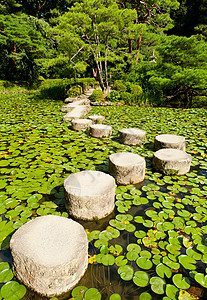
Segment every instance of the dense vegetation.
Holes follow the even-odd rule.
[[[114,214],[103,221],[83,222],[90,242],[89,268],[79,285],[72,293],[73,299],[82,299],[83,292],[88,288],[85,299],[101,299],[109,299],[112,294],[120,294],[123,299],[137,299],[137,295],[142,295],[140,299],[161,299],[165,300],[180,299],[206,299],[206,263],[207,259],[206,228],[207,215],[206,204],[207,187],[206,172],[207,168],[206,143],[206,109],[184,109],[120,106],[122,107],[94,107],[92,113],[105,115],[107,121],[113,128],[113,137],[100,140],[88,136],[87,131],[75,132],[71,130],[69,124],[62,122],[61,101],[40,99],[36,94],[1,95],[0,102],[2,109],[0,120],[1,143],[0,150],[1,157],[0,168],[1,175],[0,182],[0,226],[1,230],[0,241],[1,247],[0,282],[4,284],[1,289],[0,296],[5,299],[21,299],[26,292],[26,288],[11,279],[15,277],[8,262],[12,263],[9,248],[9,243],[12,233],[23,224],[35,217],[50,214],[68,216],[64,206],[63,180],[70,174],[87,169],[108,172],[108,158],[111,153],[122,151],[130,151],[145,157],[147,164],[145,182],[140,186],[118,186],[116,192],[116,209]],[[187,140],[187,152],[193,156],[191,171],[183,176],[165,176],[153,170],[152,161],[154,137],[162,133],[172,133],[185,136]],[[119,144],[118,130],[127,127],[139,127],[147,132],[147,142],[139,147]],[[27,299],[44,299],[27,291]],[[113,295],[113,299],[120,299],[120,295]],[[9,298],[12,292],[16,298]],[[69,299],[68,294],[63,299]]]
[[[119,98],[129,104],[144,104],[158,106],[170,106],[187,107],[198,106],[203,107],[206,103],[207,64],[205,59],[207,55],[206,38],[206,0],[192,1],[185,0],[141,1],[89,0],[76,1],[62,0],[55,1],[51,0],[9,0],[0,2],[0,80],[12,82],[19,81],[26,83],[27,87],[39,87],[40,83],[48,79],[73,79],[93,77],[98,81],[100,86],[105,93],[109,93],[109,86],[113,89],[113,85],[116,80],[121,80],[126,87],[125,94],[116,94],[115,98]],[[132,94],[130,83],[139,86],[143,92],[131,100],[128,93]],[[6,82],[1,85],[8,85]]]

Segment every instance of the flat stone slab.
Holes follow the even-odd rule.
[[[95,124],[90,126],[90,135],[97,138],[107,137],[111,136],[112,132],[112,127],[107,125],[99,124]]]
[[[153,165],[157,171],[160,171],[167,175],[183,175],[187,173],[190,169],[192,158],[190,155],[185,152],[181,150],[175,149],[160,149],[154,153],[153,160]]]
[[[119,131],[120,135],[120,142],[127,145],[139,145],[145,140],[146,132],[143,130],[136,128],[126,128],[128,129],[123,129]]]
[[[77,218],[88,220],[99,219],[103,218],[110,214],[114,210],[115,200],[115,190],[116,186],[115,181],[113,177],[109,175],[99,171],[84,171],[78,172],[67,177],[64,182],[65,194],[65,205],[70,214]]]
[[[162,134],[155,137],[154,146],[155,146],[155,150],[158,150],[163,148],[167,148],[178,149],[184,151],[185,151],[186,147],[185,137],[171,134]]]
[[[143,181],[145,176],[145,172],[146,164],[145,159],[136,154],[128,152],[121,152],[119,153],[111,154],[109,157],[109,172],[115,179],[117,184],[122,185],[135,184]]]
[[[100,124],[104,122],[105,121],[105,117],[100,115],[92,115],[88,116],[88,119],[92,120],[93,124]]]
[[[74,119],[79,119],[83,116],[87,114],[91,110],[91,106],[89,105],[79,105],[76,107],[71,111],[66,114],[63,118],[64,121],[70,121]]]
[[[74,119],[76,120],[72,120],[72,129],[78,131],[82,130],[83,129],[87,129],[91,126],[89,125],[92,125],[92,120],[84,119]]]
[[[86,233],[82,225],[70,219],[58,216],[49,215],[47,216],[38,217],[21,226],[13,235],[10,242],[10,246],[13,259],[13,263],[16,273],[17,278],[30,288],[43,295],[50,297],[60,295],[68,291],[76,285],[85,272],[88,265],[88,242]]]
[[[61,107],[61,111],[65,112],[66,111],[70,111],[74,108],[80,105],[86,105],[90,104],[90,100],[88,99],[81,99],[83,100],[79,100],[75,102],[71,103],[68,104]]]

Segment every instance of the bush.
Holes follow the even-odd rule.
[[[82,94],[82,87],[79,85],[75,85],[71,87],[67,92],[67,96],[70,97],[76,97]]]
[[[104,95],[102,91],[103,90],[94,90],[91,96],[89,97],[91,101],[95,102],[98,101],[102,101],[104,99]]]
[[[115,90],[112,90],[107,97],[107,100],[114,102],[112,101],[118,101],[121,97],[119,92]]]
[[[131,88],[132,102],[133,102],[137,104],[139,103],[139,99],[143,92],[142,88],[141,87],[141,86],[135,84],[131,86]]]
[[[131,93],[127,92],[123,92],[119,95],[121,96],[121,100],[123,100],[125,104],[130,105],[132,102],[132,97]]]
[[[128,89],[127,88],[124,83],[120,80],[116,80],[113,85],[113,90],[115,90],[120,92],[124,92]]]

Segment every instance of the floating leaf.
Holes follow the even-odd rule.
[[[0,283],[5,283],[11,280],[13,277],[14,276],[12,270],[10,268],[9,264],[6,262],[1,262],[0,265]]]
[[[166,287],[166,294],[169,298],[173,300],[177,300],[178,299],[179,289],[174,286],[175,285],[167,284]]]
[[[142,271],[138,271],[134,273],[133,282],[138,286],[142,287],[146,287],[149,283],[150,278],[149,274],[145,273],[147,272]]]
[[[115,293],[111,295],[109,299],[110,300],[121,300],[121,296],[118,294]]]
[[[8,282],[2,286],[1,291],[1,296],[6,300],[11,298],[15,300],[21,299],[26,293],[26,287],[22,285],[15,281],[10,281]]]
[[[152,296],[148,293],[146,292],[143,292],[141,295],[140,293],[139,300],[152,300]]]
[[[125,266],[120,266],[118,270],[118,273],[123,280],[128,281],[132,279],[133,277],[134,271],[133,267],[128,265],[123,265]]]
[[[142,256],[140,257],[136,260],[136,262],[138,266],[139,267],[145,270],[147,270],[151,269],[153,265],[152,262],[147,258]]]
[[[75,297],[79,296],[81,300],[83,297],[85,292],[88,288],[84,286],[79,286],[75,287],[72,291],[72,296]]]
[[[152,277],[150,280],[151,287],[152,291],[156,293],[157,294],[164,294],[165,290],[165,286],[166,284],[164,280],[159,277]]]
[[[179,263],[186,269],[191,270],[195,270],[196,268],[195,263],[196,265],[196,260],[193,258],[187,255],[181,255],[177,258],[179,259]]]
[[[167,278],[170,278],[172,275],[171,269],[165,265],[161,263],[156,266],[156,271],[157,275],[161,277],[162,278],[164,278],[165,275]]]
[[[188,289],[190,286],[190,281],[187,277],[183,277],[182,274],[175,274],[172,279],[174,284],[180,289]]]
[[[99,300],[101,299],[101,295],[99,291],[95,288],[91,288],[87,290],[86,291],[84,295],[84,299],[86,300],[90,300],[92,299],[95,300]]]
[[[205,275],[202,273],[196,273],[194,278],[195,278],[196,281],[201,285],[206,288],[207,288],[207,275]]]

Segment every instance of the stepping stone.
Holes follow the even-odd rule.
[[[70,97],[68,98],[65,99],[66,104],[67,102],[71,103],[79,100],[79,97],[73,97],[75,98]]]
[[[143,181],[145,176],[145,172],[146,164],[145,159],[136,154],[128,152],[122,152],[120,153],[116,153],[109,156],[109,172],[115,179],[117,184],[122,185],[127,185],[132,183],[135,184]]]
[[[187,173],[190,169],[192,158],[190,155],[185,152],[181,150],[175,149],[160,149],[154,153],[153,160],[153,165],[157,171],[160,171],[167,175],[183,175]]]
[[[105,121],[105,117],[100,115],[92,115],[88,116],[88,119],[92,120],[93,124],[100,124],[104,122]]]
[[[70,219],[58,216],[50,215],[38,217],[21,226],[13,235],[10,242],[10,246],[17,278],[30,288],[43,295],[51,297],[60,295],[68,291],[73,288],[84,274],[88,264],[88,242],[86,233],[82,225]]]
[[[70,121],[74,119],[79,119],[83,116],[87,114],[91,110],[91,106],[89,105],[79,105],[76,107],[71,111],[66,114],[63,118],[64,121]]]
[[[92,125],[92,120],[84,119],[75,119],[77,120],[72,120],[72,129],[78,131],[82,130],[83,129],[87,129],[91,126],[89,125]]]
[[[90,104],[90,100],[88,99],[81,99],[83,100],[79,100],[75,102],[71,103],[68,104],[61,107],[61,111],[66,112],[64,111],[69,111],[76,107],[80,105],[85,105],[83,104],[87,105]]]
[[[162,134],[155,137],[154,146],[155,144],[155,150],[158,150],[163,148],[167,148],[178,149],[184,151],[185,151],[185,147],[186,143],[185,141],[185,137],[171,134]]]
[[[99,219],[103,218],[110,214],[114,210],[115,200],[115,190],[116,186],[115,181],[113,177],[109,175],[99,171],[92,171],[88,170],[75,173],[69,176],[64,180],[65,196],[65,205],[70,214],[77,218],[88,220]]]
[[[147,133],[143,130],[135,128],[126,128],[128,129],[123,129],[119,131],[120,135],[120,142],[127,145],[140,145],[145,138],[146,134]]]
[[[111,136],[112,132],[112,127],[107,125],[99,124],[95,124],[90,126],[90,135],[97,138],[107,137]]]

